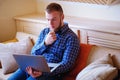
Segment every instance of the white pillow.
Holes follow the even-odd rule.
[[[33,43],[34,45],[36,41],[37,41],[38,37],[38,35],[29,34],[24,32],[17,32],[16,34],[16,38],[19,40],[23,39],[27,37],[30,37]]]
[[[13,42],[5,44],[1,43],[0,44],[0,53],[5,52],[19,53],[29,53],[31,51],[31,47],[33,47],[33,45],[30,38],[28,37],[24,39],[23,39],[18,42]]]
[[[113,77],[114,79],[117,75],[117,70],[114,66],[113,68],[113,64],[112,59],[110,54],[107,55],[101,58],[90,64],[85,68],[77,75],[76,80],[113,80]]]
[[[5,74],[15,71],[18,67],[18,66],[13,57],[12,54],[30,54],[31,50],[33,46],[33,45],[30,38],[26,38],[18,42],[9,43],[5,44],[0,43],[0,56],[1,54],[0,59],[2,67],[2,70],[4,74]]]

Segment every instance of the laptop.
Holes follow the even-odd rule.
[[[39,55],[23,55],[13,54],[13,56],[15,59],[17,63],[22,70],[26,71],[26,67],[31,66],[33,69],[42,71],[43,72],[51,72],[55,70],[60,64],[58,63],[47,63],[45,58],[43,56]]]

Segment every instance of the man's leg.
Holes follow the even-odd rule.
[[[28,76],[30,77],[26,79],[29,80],[50,80],[46,77],[48,76],[42,76],[35,78],[34,78],[30,76]],[[52,78],[52,80],[53,80],[53,79]]]
[[[51,76],[44,76],[46,75],[35,78],[32,78],[31,75],[28,79],[27,77],[27,80],[62,80],[62,76],[61,75]]]
[[[17,71],[13,73],[14,74],[7,79],[8,80],[26,80],[28,76],[26,73],[27,72],[25,72],[20,69],[17,70]]]

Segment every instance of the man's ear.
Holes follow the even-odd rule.
[[[63,21],[64,18],[64,14],[63,13],[61,17]]]

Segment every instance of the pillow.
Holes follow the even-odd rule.
[[[4,42],[1,42],[5,44],[13,42],[17,42],[19,41],[15,38]],[[0,63],[0,69],[1,67],[1,61]]]
[[[110,54],[106,55],[103,57],[90,64],[85,68],[77,75],[76,80],[113,80],[117,75],[117,68],[113,67],[113,65],[112,58]]]
[[[24,32],[17,32],[16,34],[16,38],[19,40],[24,39],[22,38],[30,37],[33,43],[34,45],[36,41],[37,41],[38,37],[38,35],[29,34]]]
[[[2,68],[3,73],[5,74],[15,71],[18,67],[18,66],[13,57],[12,54],[30,54],[31,50],[33,46],[33,45],[30,38],[26,38],[18,42],[4,44],[0,43],[0,54],[1,56],[0,57]]]
[[[101,57],[102,57],[106,54],[110,54],[109,53],[112,55],[112,59],[115,67],[118,67],[116,68],[120,69],[120,49],[114,49],[106,47],[97,46],[93,46],[89,56],[88,59],[87,65],[88,64],[89,64],[94,61]]]
[[[88,56],[92,47],[92,45],[85,44],[81,43],[80,46],[80,50],[79,54],[75,63],[75,65],[71,71],[65,75],[64,80],[69,80],[69,79],[71,75],[74,79],[72,80],[75,80],[76,77],[79,72],[84,68],[85,68],[87,61]]]
[[[1,59],[2,69],[3,74],[7,74],[15,71],[18,67],[18,66],[12,55],[12,53],[6,53],[8,54],[4,53],[3,54],[3,55],[0,59]]]

